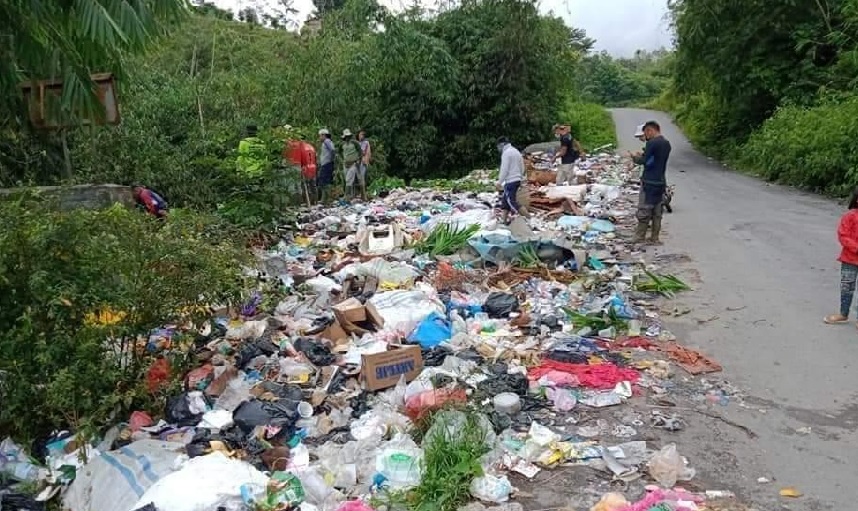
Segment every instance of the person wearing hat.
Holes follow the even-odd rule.
[[[560,164],[557,169],[556,184],[561,185],[567,183],[572,183],[574,179],[574,164],[584,153],[583,149],[578,141],[571,136],[571,127],[567,125],[556,124],[554,127],[555,135],[560,141],[561,146],[558,152],[555,156],[554,162],[560,158]]]
[[[509,141],[506,137],[500,137],[497,142],[497,148],[501,155],[501,160],[498,180],[496,184],[497,188],[503,192],[502,196],[501,207],[503,212],[502,221],[507,224],[510,212],[520,213],[524,216],[528,216],[527,212],[519,206],[517,194],[524,176],[524,161],[521,154]]]
[[[332,140],[329,130],[323,128],[318,132],[321,145],[319,156],[319,165],[317,179],[317,185],[319,196],[319,200],[324,203],[328,202],[330,188],[333,184],[334,177],[336,149]]]
[[[343,131],[342,138],[342,155],[346,186],[349,198],[354,198],[357,194],[357,185],[360,184],[361,190],[361,194],[365,199],[365,176],[361,176],[360,167],[362,154],[361,145],[354,139],[351,130],[347,128]]]

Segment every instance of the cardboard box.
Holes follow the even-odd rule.
[[[423,368],[423,361],[420,346],[403,346],[401,347],[393,347],[385,352],[361,356],[361,379],[366,389],[373,391],[395,386],[404,374],[407,382],[414,380],[421,372]]]
[[[377,331],[384,326],[384,320],[379,314],[377,310],[370,302],[363,306],[357,299],[352,298],[334,306],[333,308],[335,317],[342,328],[346,333],[361,335]]]
[[[335,345],[342,344],[348,341],[349,337],[348,333],[343,329],[338,320],[335,319],[333,323],[320,333],[314,336],[321,339],[326,339],[334,343]]]

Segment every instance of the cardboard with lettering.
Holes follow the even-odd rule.
[[[380,353],[362,356],[361,378],[367,390],[377,390],[395,386],[403,374],[406,381],[410,382],[420,374],[423,368],[423,361],[420,346],[406,346],[398,347],[392,346],[388,351]]]

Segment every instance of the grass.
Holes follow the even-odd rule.
[[[424,457],[425,467],[421,484],[413,490],[413,510],[418,511],[455,511],[458,507],[471,499],[469,488],[472,480],[484,474],[479,459],[490,450],[486,442],[486,434],[476,413],[468,410],[458,412],[444,412],[433,414],[432,426],[424,439]],[[463,421],[456,420],[456,416],[463,417]]]
[[[424,469],[420,484],[411,490],[396,492],[382,492],[370,502],[374,509],[384,505],[390,509],[416,511],[455,511],[462,505],[472,500],[469,487],[473,479],[484,474],[480,460],[490,449],[486,439],[486,431],[478,413],[470,410],[456,410],[449,408],[433,413],[420,423],[415,433],[416,440],[422,438],[424,453]]]

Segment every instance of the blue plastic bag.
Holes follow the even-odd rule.
[[[450,323],[447,319],[436,312],[433,312],[418,324],[409,337],[409,341],[418,343],[424,349],[430,349],[435,347],[444,341],[449,340],[452,336],[452,327]]]

